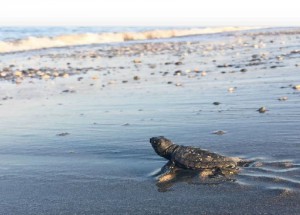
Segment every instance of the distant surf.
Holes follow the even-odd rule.
[[[32,50],[39,49],[60,47],[71,46],[83,45],[96,44],[109,43],[130,41],[141,40],[146,40],[168,38],[183,36],[197,35],[202,34],[209,34],[227,32],[246,30],[254,29],[254,27],[209,27],[205,28],[176,29],[152,30],[137,32],[113,32],[91,33],[77,33],[71,34],[69,33],[56,36],[33,36],[29,35],[27,38],[16,39],[8,41],[4,40],[0,41],[0,53],[16,52]]]

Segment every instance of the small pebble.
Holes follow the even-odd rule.
[[[50,79],[50,76],[45,74],[45,75],[42,76],[42,79],[46,80]]]
[[[229,93],[233,93],[235,91],[236,87],[231,87],[227,89]]]
[[[180,70],[178,70],[174,72],[174,76],[178,76],[182,75],[182,71]]]
[[[285,58],[282,56],[276,56],[276,59],[280,61],[281,61]]]
[[[204,71],[202,71],[201,74],[201,76],[206,76],[208,74]]]
[[[111,80],[107,83],[110,85],[116,84],[116,81],[115,80]]]
[[[7,97],[3,97],[2,100],[6,100],[13,99],[13,97],[11,97],[5,96]]]
[[[149,68],[153,69],[156,68],[156,64],[149,64]]]
[[[175,62],[175,65],[182,65],[182,62],[178,61],[180,62]]]
[[[69,74],[65,73],[64,73],[62,77],[64,78],[68,78],[69,76]]]
[[[284,101],[288,100],[288,97],[284,96],[277,99],[280,101]]]
[[[59,73],[58,72],[54,72],[51,74],[55,77],[58,77],[59,75]]]
[[[5,72],[1,72],[0,75],[2,77],[4,77],[8,74]]]
[[[231,67],[234,65],[228,64],[224,63],[226,64],[221,65],[217,65],[218,68],[222,68]]]
[[[298,90],[300,90],[300,84],[298,85],[293,86],[293,89]]]
[[[135,76],[134,75],[133,80],[140,80],[140,77],[139,76]]]
[[[71,133],[65,132],[57,134],[57,136],[66,136],[70,134]]]
[[[43,76],[45,73],[41,71],[37,71],[36,74],[39,76]]]
[[[134,58],[133,63],[138,64],[142,62],[140,59],[135,59]]]
[[[91,77],[91,79],[96,80],[100,79],[99,78],[99,76],[95,75]]]
[[[13,74],[17,77],[22,77],[23,75],[21,71],[17,71]]]
[[[221,135],[226,134],[226,131],[220,130],[212,132],[212,134]]]
[[[63,90],[62,93],[75,93],[76,91],[75,90],[71,90],[67,89],[68,90]]]
[[[260,107],[257,111],[260,113],[266,113],[264,112],[269,111],[264,107]]]

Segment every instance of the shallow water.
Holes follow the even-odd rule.
[[[273,69],[257,67],[248,68],[246,73],[237,72],[229,74],[229,69],[216,69],[207,64],[208,76],[195,78],[171,76],[163,77],[157,72],[153,77],[145,67],[138,72],[144,78],[139,82],[130,81],[126,84],[112,84],[101,87],[107,76],[95,81],[89,78],[94,72],[87,73],[81,82],[76,81],[78,76],[50,81],[36,81],[19,85],[2,82],[0,89],[2,96],[13,96],[12,100],[2,100],[0,107],[0,153],[1,213],[10,214],[46,213],[79,214],[108,213],[154,213],[169,214],[176,212],[183,214],[198,213],[200,202],[203,206],[200,214],[212,213],[219,214],[252,214],[253,210],[262,213],[295,214],[299,208],[300,174],[299,122],[300,110],[300,93],[288,85],[300,83],[299,69],[294,66],[298,59],[288,58],[282,67]],[[233,176],[234,180],[215,184],[211,181],[191,183],[187,180],[180,180],[172,185],[166,193],[160,193],[153,176],[167,161],[156,155],[149,142],[149,137],[163,135],[178,144],[195,146],[225,155],[257,161],[250,167],[241,169],[240,174]],[[241,49],[247,53],[231,61],[242,63],[254,52]],[[227,56],[215,56],[219,62],[225,62],[231,57],[229,49]],[[112,73],[111,78],[120,81],[126,74]],[[270,110],[262,115],[255,110],[264,105]],[[184,64],[194,66],[198,60],[187,58]],[[182,87],[166,84],[167,81],[184,83]],[[189,205],[189,211],[183,211],[179,204]],[[224,135],[211,134],[217,130],[227,131]],[[76,93],[60,93],[66,89],[75,89]],[[280,96],[288,96],[288,101],[277,101]],[[226,89],[235,86],[235,92],[229,93]],[[118,61],[108,61],[106,66],[114,65]],[[69,134],[65,136],[56,135],[65,132]],[[209,56],[200,61],[212,60]],[[219,72],[223,70],[228,71],[225,75]],[[217,101],[221,105],[212,105]],[[224,208],[216,210],[214,206]]]

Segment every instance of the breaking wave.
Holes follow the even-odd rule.
[[[60,47],[81,45],[96,44],[106,43],[121,42],[138,40],[142,40],[157,39],[184,36],[203,34],[209,34],[226,32],[246,30],[253,29],[252,27],[214,27],[212,28],[200,28],[173,30],[155,30],[139,32],[129,32],[107,33],[94,33],[72,34],[63,35],[52,37],[29,37],[25,39],[21,39],[12,41],[0,41],[0,53],[14,52],[31,50],[38,49]]]

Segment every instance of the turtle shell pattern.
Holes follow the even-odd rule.
[[[197,169],[214,169],[218,168],[223,169],[236,169],[237,167],[237,163],[231,159],[218,154],[209,152],[210,151],[202,150],[202,149],[189,146],[178,146],[171,154],[171,161],[176,165],[183,168],[192,169],[196,170]]]

